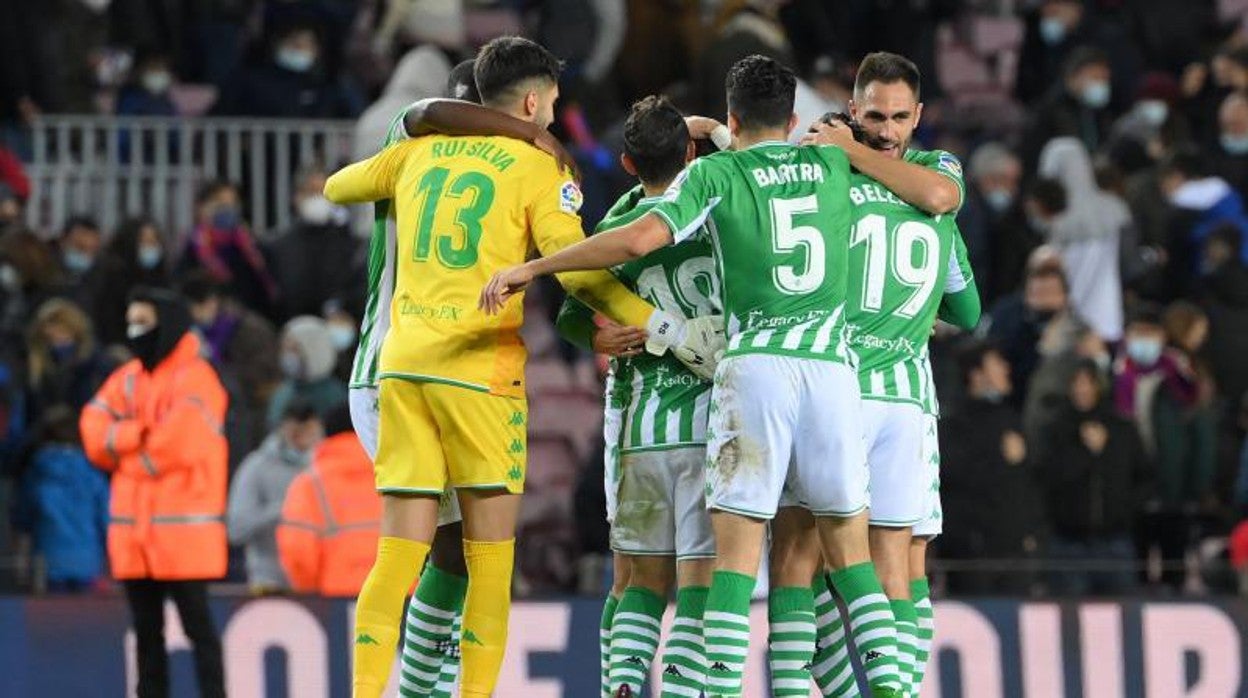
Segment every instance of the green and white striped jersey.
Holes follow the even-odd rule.
[[[383,200],[374,203],[374,220],[369,242],[366,304],[360,327],[357,349],[353,362],[349,383],[349,388],[377,387],[380,352],[390,325],[390,313],[395,284],[395,271],[397,240],[391,200]],[[404,109],[391,122],[383,147],[406,137],[403,127]]]
[[[780,142],[762,142],[740,151],[719,152],[696,161],[680,175],[653,210],[668,225],[678,245],[705,226],[711,240],[723,296],[729,345],[725,356],[764,353],[849,363],[851,358],[844,341],[849,212],[849,160],[839,148],[825,146],[795,146]]]
[[[943,296],[975,289],[967,251],[952,213],[933,216],[907,203],[870,177],[854,172],[850,190],[853,224],[850,241],[849,288],[847,311],[849,344],[857,357],[862,399],[915,403],[931,414],[937,414],[937,405],[927,345]],[[939,169],[960,183],[960,166],[952,155],[938,151],[908,151],[905,159]]]
[[[698,378],[669,353],[659,356],[643,353],[635,357],[611,360],[612,371],[606,401],[607,409],[622,410],[623,420],[619,451],[625,453],[705,445],[711,383]],[[703,235],[685,244],[667,247],[611,270],[623,284],[656,307],[672,315],[689,318],[722,313],[718,282],[709,242]],[[597,232],[626,225],[650,211],[660,198],[647,198],[639,186],[621,197],[596,228]],[[570,298],[568,303],[580,303]]]

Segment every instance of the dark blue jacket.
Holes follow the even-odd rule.
[[[109,488],[106,476],[90,464],[81,447],[62,444],[47,444],[36,450],[22,480],[20,494],[14,510],[14,522],[17,528],[27,531],[33,536],[33,551],[45,560],[48,581],[91,581],[105,573],[105,550],[109,505]]]

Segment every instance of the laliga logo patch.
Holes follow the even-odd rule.
[[[962,177],[963,174],[962,165],[955,156],[949,153],[942,153],[938,160],[938,167],[957,177]]]
[[[560,193],[560,206],[563,211],[573,213],[578,212],[582,205],[583,201],[583,195],[575,182],[570,181],[563,184]]]

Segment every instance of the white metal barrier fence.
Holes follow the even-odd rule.
[[[240,186],[245,214],[257,235],[264,236],[281,231],[292,222],[291,198],[298,169],[319,162],[330,169],[350,159],[353,122],[322,120],[134,117],[47,115],[33,123],[32,143],[33,157],[28,169],[33,191],[27,209],[27,222],[37,230],[56,231],[73,215],[91,215],[109,232],[126,217],[143,214],[155,219],[173,240],[187,231],[193,223],[195,193],[202,183],[223,178]]]

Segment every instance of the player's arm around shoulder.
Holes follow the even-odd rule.
[[[327,179],[324,189],[325,197],[335,203],[343,205],[370,202],[393,197],[399,174],[408,157],[420,147],[416,140],[405,140],[390,145],[374,156],[347,166],[336,172]]]
[[[942,151],[917,151],[920,157],[909,155],[901,160],[891,157],[855,140],[851,128],[841,122],[821,123],[813,125],[811,132],[801,139],[803,144],[833,145],[842,149],[855,169],[874,179],[908,203],[933,215],[955,212],[962,205],[961,166],[956,157]],[[949,157],[945,161],[947,168],[933,167],[928,164],[928,156],[941,153]],[[952,173],[956,168],[956,178]]]

